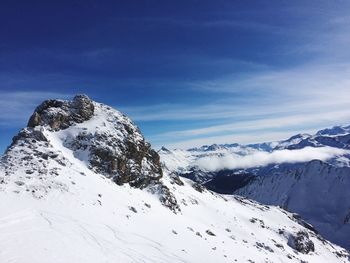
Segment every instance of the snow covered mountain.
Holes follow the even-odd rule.
[[[72,101],[52,100],[45,101],[35,111],[28,124],[13,140],[0,162],[0,262],[35,263],[119,262],[350,262],[349,253],[342,248],[324,239],[296,215],[274,206],[267,206],[238,196],[216,194],[187,179],[181,179],[166,169],[162,170],[158,155],[144,139],[137,127],[126,116],[107,106],[90,100],[87,96],[78,95]]]
[[[164,167],[175,174],[189,178],[204,185],[208,188],[217,192],[227,194],[236,194],[253,199],[261,203],[280,206],[287,210],[300,214],[306,221],[310,223],[328,239],[350,250],[350,190],[350,126],[337,126],[330,129],[322,130],[313,135],[305,134],[298,134],[284,141],[247,145],[232,144],[205,146],[196,149],[167,151],[163,148],[159,151]]]

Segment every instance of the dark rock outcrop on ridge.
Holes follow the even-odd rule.
[[[47,100],[45,101],[35,109],[35,111],[30,118],[27,126],[32,128],[41,125],[49,125],[53,130],[57,130],[64,129],[70,126],[74,123],[81,123],[89,119],[93,116],[94,112],[94,105],[88,96],[84,95],[76,95],[72,101],[55,100]]]

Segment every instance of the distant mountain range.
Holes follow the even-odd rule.
[[[226,194],[235,194],[250,198],[262,203],[272,205],[277,205],[287,210],[300,214],[302,218],[314,226],[322,235],[336,243],[350,249],[350,126],[337,126],[321,130],[314,134],[298,134],[286,140],[248,145],[233,144],[207,145],[186,150],[169,150],[163,147],[159,152],[164,168],[168,171],[199,183],[216,192]]]

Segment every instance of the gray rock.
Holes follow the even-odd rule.
[[[31,128],[41,125],[47,125],[51,127],[51,129],[56,130],[64,129],[70,126],[74,123],[81,123],[89,119],[93,116],[94,112],[94,105],[87,95],[76,95],[72,101],[55,100],[47,100],[37,107],[34,112],[30,118],[27,126]]]
[[[212,231],[208,229],[207,231],[206,229],[206,233],[211,236],[216,236]]]
[[[315,250],[314,243],[310,240],[309,235],[306,231],[300,231],[295,235],[290,235],[288,242],[288,245],[299,252],[305,254],[316,251]]]

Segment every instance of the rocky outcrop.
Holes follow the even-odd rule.
[[[162,176],[162,171],[159,156],[150,146],[147,142],[142,142],[139,144],[133,144],[130,140],[126,144],[122,144],[117,139],[112,136],[106,138],[111,146],[107,145],[102,146],[99,140],[100,136],[96,136],[95,138],[91,138],[90,142],[92,142],[88,147],[90,151],[90,167],[96,172],[104,174],[108,177],[112,178],[114,182],[120,185],[127,183],[134,187],[141,188],[147,187],[151,182],[159,180]],[[75,150],[81,149],[78,141],[75,141]]]
[[[34,143],[37,141],[47,141],[47,139],[40,128],[39,129],[33,128],[23,128],[18,134],[14,136],[12,140],[14,145],[18,140],[23,140],[24,142],[31,143],[29,142]]]
[[[74,123],[81,123],[89,119],[93,116],[94,112],[94,105],[87,95],[76,95],[72,101],[55,100],[45,100],[42,104],[38,106],[33,114],[30,118],[27,126],[32,128],[41,125],[49,125],[54,131],[67,128]]]
[[[289,237],[288,244],[291,247],[301,253],[306,254],[310,253],[315,251],[314,243],[310,240],[309,235],[306,231],[299,231],[296,235],[292,235]]]

